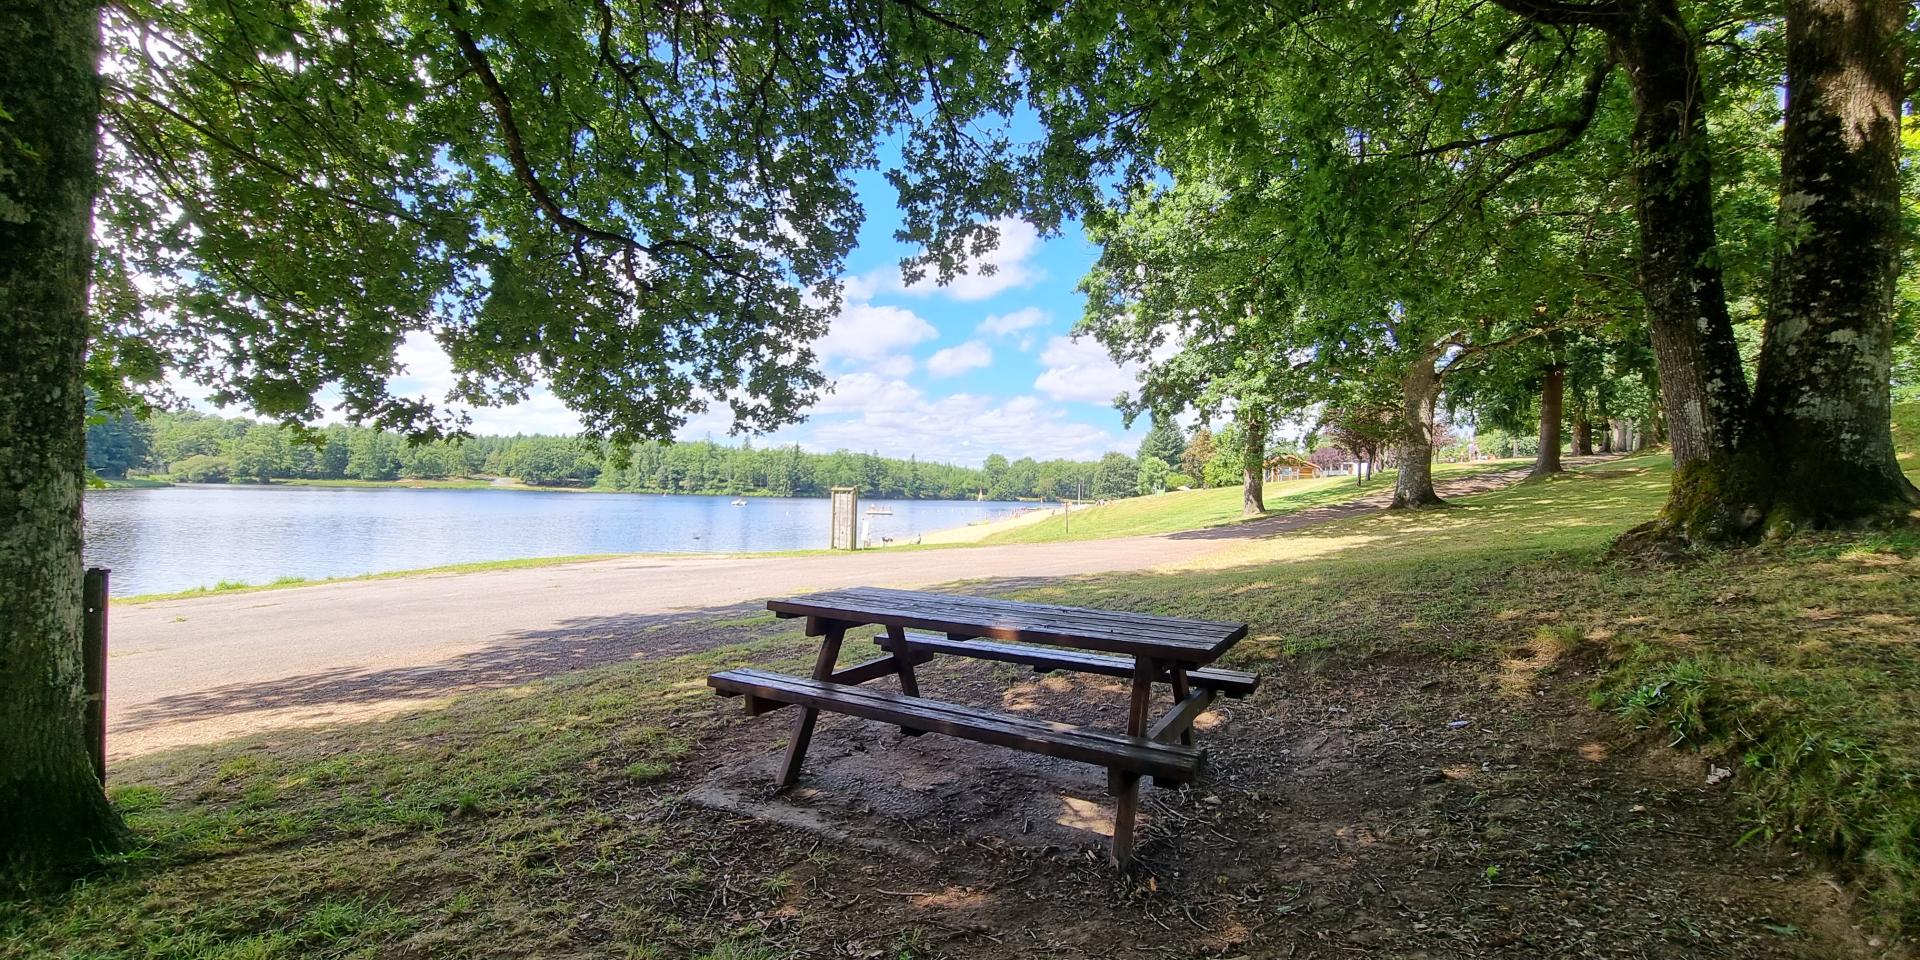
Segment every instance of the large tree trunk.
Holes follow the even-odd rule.
[[[1250,517],[1265,513],[1263,491],[1264,452],[1268,426],[1258,414],[1249,413],[1239,419],[1243,429],[1243,516]]]
[[[1398,469],[1391,509],[1413,509],[1445,505],[1433,487],[1431,470],[1433,449],[1432,430],[1440,383],[1435,367],[1438,356],[1423,356],[1412,364],[1402,378],[1402,432],[1397,449]]]
[[[4,153],[9,176],[0,185],[10,215],[0,217],[0,396],[0,812],[0,865],[20,881],[62,872],[117,844],[122,831],[92,767],[83,736],[81,641],[81,502],[84,468],[84,401],[83,378],[99,94],[95,68],[99,47],[98,7],[85,0],[44,0],[10,6],[0,20],[10,48],[0,59],[0,102],[11,115],[3,130],[14,142]]]
[[[1537,454],[1530,476],[1543,476],[1564,472],[1561,460],[1561,427],[1563,415],[1564,368],[1557,365],[1547,367],[1542,381]]]
[[[1669,529],[1689,538],[1714,540],[1745,535],[1762,520],[1769,458],[1755,449],[1750,392],[1733,335],[1715,240],[1706,112],[1709,102],[1701,84],[1696,44],[1674,0],[1639,0],[1625,17],[1605,25],[1629,79],[1638,114],[1631,138],[1635,162],[1632,172],[1641,247],[1640,273],[1676,470],[1664,518]]]
[[[1576,456],[1591,456],[1593,452],[1592,432],[1592,421],[1583,414],[1576,413],[1572,422],[1572,453]]]
[[[1899,171],[1904,19],[1912,10],[1901,0],[1791,0],[1786,4],[1788,96],[1782,157],[1778,235],[1783,239],[1776,256],[1756,388],[1757,413],[1781,460],[1768,526],[1839,526],[1903,511],[1920,499],[1897,465],[1890,432],[1889,374],[1893,336],[1893,301],[1899,266],[1900,200]]]

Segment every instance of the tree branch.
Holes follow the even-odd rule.
[[[1555,0],[1492,0],[1496,5],[1509,12],[1533,22],[1548,25],[1600,25],[1631,16],[1618,0],[1604,0],[1592,3],[1572,3]]]
[[[475,37],[456,21],[464,13],[457,0],[448,0],[449,29],[481,83],[496,117],[511,167],[537,207],[558,226],[577,237],[593,240],[630,251],[639,251],[657,257],[664,248],[678,248],[692,251],[729,276],[742,283],[750,283],[749,278],[703,245],[685,239],[669,239],[647,243],[623,233],[593,226],[571,215],[563,208],[536,174],[529,159],[511,100]],[[653,286],[636,274],[631,257],[624,257],[623,262],[630,279],[645,290]]]

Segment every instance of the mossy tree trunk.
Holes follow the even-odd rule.
[[[1674,532],[1690,538],[1721,539],[1750,531],[1761,519],[1769,458],[1756,451],[1749,389],[1734,338],[1716,246],[1705,95],[1697,57],[1697,43],[1674,0],[1640,0],[1620,22],[1607,25],[1618,58],[1626,69],[1637,110],[1631,138],[1635,162],[1632,173],[1641,248],[1641,277],[1676,472],[1664,519]]]
[[[1535,463],[1531,471],[1531,476],[1541,476],[1564,472],[1561,460],[1561,433],[1565,372],[1564,367],[1557,364],[1547,367],[1542,378],[1538,443]]]
[[[1433,424],[1440,387],[1440,377],[1435,367],[1439,354],[1424,354],[1412,363],[1402,377],[1401,437],[1396,446],[1398,469],[1391,509],[1416,509],[1446,505],[1434,489],[1432,480]]]
[[[1260,414],[1248,411],[1239,417],[1244,439],[1242,454],[1243,470],[1243,516],[1251,517],[1265,513],[1263,484],[1264,476],[1264,453],[1267,436],[1267,424]]]
[[[16,881],[65,872],[118,843],[123,831],[92,768],[84,737],[82,702],[82,498],[84,467],[84,360],[97,149],[99,9],[87,0],[32,0],[0,6],[0,34],[9,38],[6,56],[0,56],[0,103],[12,117],[2,128],[12,141],[0,149],[9,177],[0,181],[8,215],[0,216],[0,358],[0,631],[0,806],[0,861]]]
[[[1636,107],[1632,174],[1641,244],[1640,272],[1661,386],[1655,436],[1671,442],[1676,469],[1669,499],[1654,533],[1695,541],[1731,540],[1806,526],[1839,527],[1911,512],[1920,495],[1900,474],[1891,446],[1889,388],[1893,292],[1900,236],[1898,158],[1908,5],[1898,0],[1787,0],[1786,8],[1787,113],[1783,138],[1779,241],[1757,382],[1750,391],[1734,338],[1715,246],[1711,174],[1699,45],[1675,0],[1621,0],[1617,3],[1570,4],[1539,0],[1495,0],[1500,6],[1540,24],[1588,24],[1604,31],[1629,80]]]
[[[1901,0],[1791,0],[1786,4],[1788,97],[1783,147],[1778,235],[1783,239],[1776,256],[1756,389],[1756,411],[1780,461],[1769,517],[1769,528],[1846,526],[1908,509],[1920,499],[1897,465],[1890,429],[1890,374],[1901,216],[1899,168],[1904,22],[1912,10]]]

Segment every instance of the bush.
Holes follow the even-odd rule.
[[[233,464],[227,457],[200,454],[192,456],[171,465],[170,475],[177,480],[193,483],[228,483],[233,476]]]

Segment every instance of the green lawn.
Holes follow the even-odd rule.
[[[1096,506],[1075,506],[1069,516],[1058,516],[987,536],[981,543],[1039,543],[1168,533],[1243,523],[1241,487],[1227,487],[1180,491],[1117,500]],[[1383,471],[1363,485],[1346,476],[1272,483],[1265,488],[1266,517],[1277,516],[1315,507],[1347,502],[1392,488],[1396,471]],[[1437,480],[1526,466],[1527,460],[1503,460],[1472,463],[1435,464],[1434,475]]]
[[[488,955],[741,958],[769,956],[750,917],[787,909],[804,932],[810,906],[792,903],[794,852],[768,863],[712,860],[701,834],[681,823],[687,768],[699,745],[749,722],[716,707],[700,678],[719,664],[805,670],[813,648],[797,624],[733,609],[647,626],[668,641],[707,636],[714,646],[461,697],[398,719],[278,733],[116,764],[113,793],[141,841],[98,875],[58,897],[0,904],[0,957],[211,958]],[[1270,672],[1365,676],[1375,664],[1442,662],[1476,669],[1492,683],[1560,667],[1624,728],[1642,730],[1647,750],[1701,750],[1735,771],[1739,813],[1754,831],[1830,859],[1863,893],[1863,920],[1891,929],[1920,929],[1920,533],[1829,535],[1703,555],[1677,567],[1608,556],[1611,540],[1658,510],[1670,472],[1664,458],[1645,455],[1469,498],[1450,510],[1364,515],[1278,537],[1246,541],[1187,569],[1068,580],[1014,594],[1029,599],[1243,620],[1252,628],[1229,662]],[[886,858],[828,845],[801,857],[803,874],[850,856],[853,875],[885,876]],[[877,929],[861,956],[924,957]],[[1904,410],[1902,443],[1912,447],[1914,411]],[[765,725],[769,747],[786,726]]]

